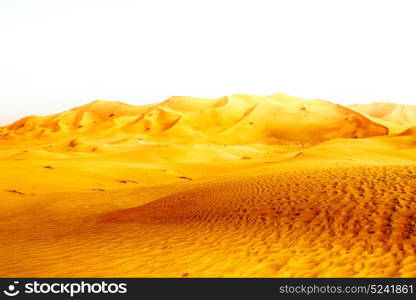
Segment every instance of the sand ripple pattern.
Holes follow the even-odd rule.
[[[196,252],[201,239],[191,240],[196,231],[201,233],[204,245],[210,241],[213,252],[220,249],[224,256],[213,264],[220,268],[214,275],[247,276],[416,276],[415,243],[416,202],[416,167],[352,167],[312,171],[302,171],[259,176],[219,183],[209,184],[187,191],[174,194],[135,208],[115,212],[105,216],[105,222],[128,223],[165,227],[179,227],[189,233],[184,235],[183,243],[189,243],[190,254]],[[224,263],[235,267],[224,273],[221,267]],[[207,275],[202,270],[195,275]]]

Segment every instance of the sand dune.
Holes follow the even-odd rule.
[[[416,105],[402,105],[393,103],[385,102],[376,102],[378,103],[364,104],[359,104],[349,105],[348,107],[360,113],[374,121],[387,127],[394,133],[398,133],[403,131],[412,126],[416,126]]]
[[[415,211],[416,149],[416,126],[397,131],[410,122],[386,120],[321,100],[307,100],[280,94],[269,96],[236,95],[212,99],[172,97],[161,103],[139,107],[117,102],[98,101],[50,116],[25,118],[0,129],[0,253],[0,277],[118,277],[129,276],[172,277],[329,277],[416,277]]]
[[[122,133],[129,138],[141,139],[145,141],[177,143],[240,144],[256,143],[273,144],[291,144],[295,142],[312,144],[338,137],[366,137],[388,134],[388,129],[347,108],[321,100],[307,100],[282,94],[268,96],[235,95],[214,99],[206,99],[186,97],[173,97],[159,104],[138,107],[116,102],[97,101],[59,114],[43,117],[30,117],[24,118],[0,130],[3,140],[17,138],[19,142],[36,139],[48,141],[67,138],[70,132],[72,137],[105,138],[118,136]]]

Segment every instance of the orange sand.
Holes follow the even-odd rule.
[[[386,120],[378,122],[376,117],[321,100],[306,100],[280,94],[265,97],[237,95],[215,99],[173,97],[161,103],[138,107],[117,102],[97,101],[53,116],[25,118],[0,129],[0,277],[237,277],[355,277],[416,276],[415,228],[416,216],[416,129],[405,126],[414,120]],[[396,135],[399,126],[409,129]]]

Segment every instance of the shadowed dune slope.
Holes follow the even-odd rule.
[[[321,100],[307,100],[282,94],[268,96],[236,95],[212,99],[185,97],[172,97],[161,103],[147,106],[133,106],[118,102],[98,101],[55,115],[43,117],[27,117],[0,129],[1,140],[51,141],[64,139],[65,137],[98,139],[118,137],[122,134],[128,139],[138,139],[150,142],[230,144],[262,143],[267,144],[307,143],[312,144],[338,137],[355,138],[367,137],[388,134],[388,129],[345,107]]]
[[[416,137],[416,126],[414,126],[409,128],[403,132],[398,135],[400,136],[405,136]]]

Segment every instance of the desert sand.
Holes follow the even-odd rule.
[[[365,104],[358,104],[348,105],[349,108],[358,112],[372,120],[380,124],[382,124],[390,128],[390,133],[399,133],[403,131],[412,126],[416,126],[416,105],[404,105],[392,103],[384,102],[375,102],[377,103]]]
[[[282,94],[268,96],[236,95],[212,99],[172,97],[160,103],[143,106],[100,100],[50,116],[29,116],[0,129],[0,277],[416,277],[416,271],[416,109],[390,104],[357,105],[346,107],[322,100],[307,100]]]

